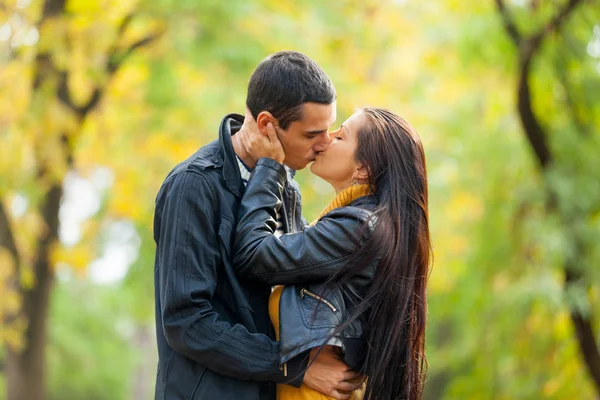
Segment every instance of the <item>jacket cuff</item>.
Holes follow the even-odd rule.
[[[285,383],[289,385],[294,387],[299,388],[303,382],[304,376],[308,368],[309,357],[310,355],[310,350],[302,353],[290,360],[284,364],[284,369],[286,369],[288,379]]]
[[[280,163],[273,159],[264,157],[258,160],[254,167],[256,169],[260,167],[267,167],[271,168],[275,170],[281,175],[286,178],[287,178],[287,171],[284,166],[284,165]]]

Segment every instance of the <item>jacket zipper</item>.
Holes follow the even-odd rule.
[[[291,223],[292,227],[292,232],[296,232],[295,227],[295,218],[296,200],[296,195],[295,190],[292,190],[293,197],[292,208],[292,219]]]
[[[284,377],[287,377],[288,373],[287,368],[287,362],[285,363],[279,367],[280,371],[283,371]]]
[[[304,298],[304,294],[314,298],[328,306],[333,312],[336,312],[337,310],[335,306],[332,303],[320,296],[311,292],[304,288],[302,288],[300,292],[301,298]]]

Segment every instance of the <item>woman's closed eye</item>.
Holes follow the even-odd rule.
[[[343,139],[341,136],[343,128],[341,125],[338,129],[330,133],[330,135],[333,135],[333,139],[336,140],[341,140]]]

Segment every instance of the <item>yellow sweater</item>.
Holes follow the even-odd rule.
[[[282,384],[277,384],[277,400],[328,400],[333,398],[325,395],[303,384],[298,388]],[[333,209],[345,206],[352,202],[355,199],[367,195],[371,193],[369,185],[353,185],[338,193],[329,205],[311,225],[313,225],[324,215]],[[279,318],[279,305],[281,296],[284,286],[280,285],[275,287],[270,296],[269,303],[269,313],[276,335],[277,340],[279,340],[280,329]],[[360,389],[353,391],[350,400],[359,400],[363,399],[365,386],[364,384]]]

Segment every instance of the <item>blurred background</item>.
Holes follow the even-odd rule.
[[[153,313],[153,212],[155,195],[171,167],[217,136],[219,122],[226,113],[244,111],[246,85],[255,66],[269,54],[283,49],[305,52],[326,70],[338,90],[338,126],[355,108],[368,105],[390,108],[411,122],[424,140],[428,161],[430,208],[435,260],[429,283],[427,349],[429,367],[425,399],[600,399],[600,245],[600,3],[592,0],[437,0],[303,0],[0,0],[0,399],[153,399],[156,359]],[[311,221],[330,200],[334,191],[304,170],[298,174],[306,218]]]

